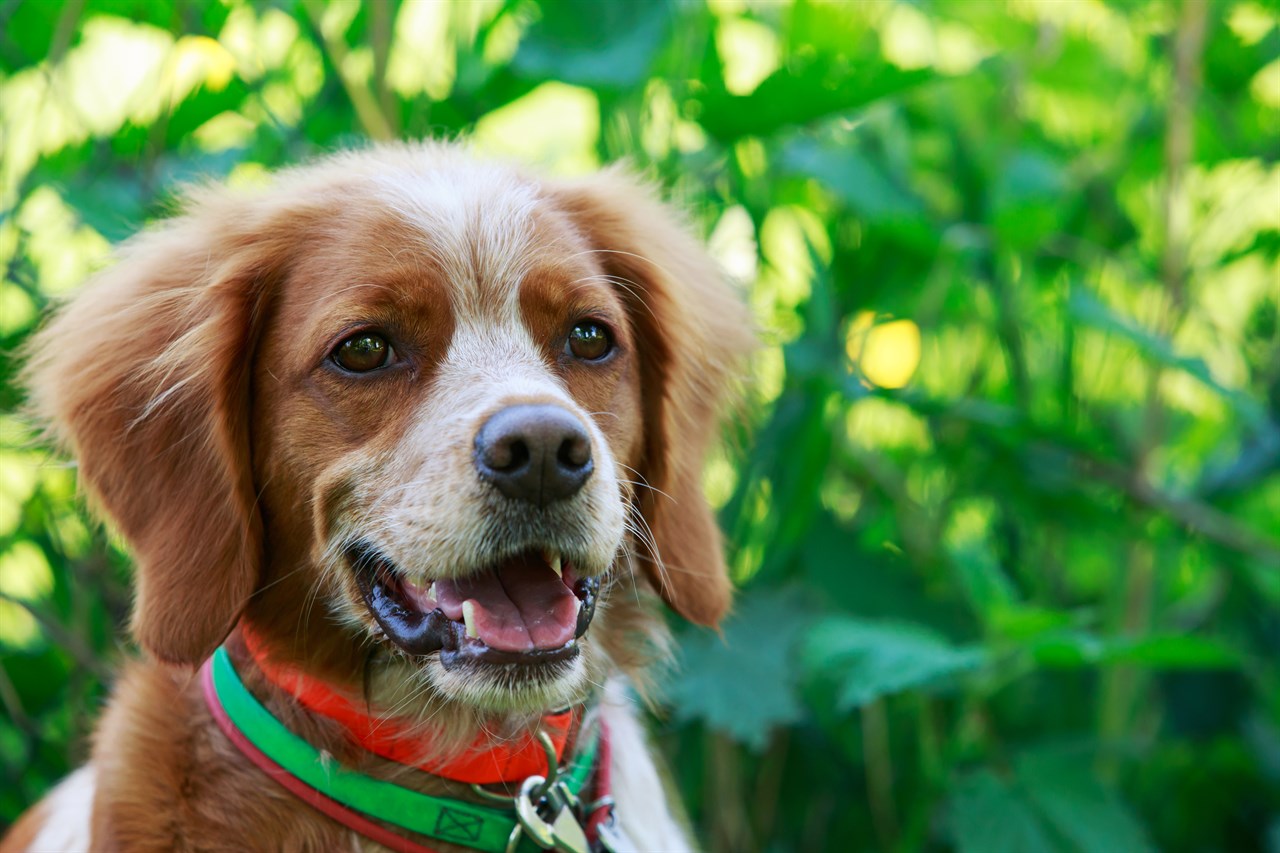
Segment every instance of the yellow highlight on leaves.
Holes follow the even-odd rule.
[[[472,137],[482,153],[538,164],[557,174],[578,175],[599,167],[596,146],[599,135],[599,103],[595,94],[590,90],[557,82],[546,82],[522,97],[480,117]]]
[[[1250,91],[1257,102],[1273,109],[1280,109],[1280,58],[1269,63],[1256,73],[1250,84]]]
[[[40,629],[34,618],[18,601],[34,603],[46,597],[54,587],[52,571],[42,552],[30,542],[17,542],[0,557],[0,592],[5,596],[0,602],[0,648],[30,648],[40,640]]]
[[[921,334],[918,326],[911,320],[892,320],[878,324],[873,312],[860,312],[850,325],[846,337],[846,352],[867,382],[878,387],[894,389],[904,387],[912,378],[919,364],[921,353]]]
[[[170,57],[172,94],[175,101],[183,98],[192,90],[201,84],[213,91],[221,91],[232,81],[236,70],[236,58],[229,50],[217,41],[206,36],[183,36],[175,44]]]
[[[716,32],[717,47],[723,62],[725,85],[729,92],[736,95],[747,95],[754,91],[760,83],[780,66],[780,50],[777,37],[773,30],[763,24],[743,18],[730,17],[721,20]]]

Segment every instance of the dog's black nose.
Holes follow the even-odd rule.
[[[590,438],[578,418],[562,407],[550,404],[525,404],[508,407],[492,415],[479,430],[476,437],[475,464],[481,476],[491,482],[506,496],[542,507],[575,494],[588,479],[593,469]]]

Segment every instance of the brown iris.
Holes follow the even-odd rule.
[[[590,361],[595,361],[603,358],[611,352],[613,345],[606,329],[600,324],[589,321],[582,321],[575,325],[570,332],[566,344],[566,352],[579,359]]]
[[[345,370],[356,373],[368,372],[385,366],[389,363],[392,353],[391,346],[384,337],[375,333],[361,332],[350,337],[341,342],[333,353],[333,360]]]

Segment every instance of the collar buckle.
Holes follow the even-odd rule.
[[[583,811],[581,801],[562,777],[564,769],[559,766],[554,745],[547,733],[540,731],[537,736],[547,755],[547,777],[536,775],[526,778],[512,802],[518,821],[508,840],[507,853],[514,853],[521,837],[526,837],[540,848],[565,853],[591,853],[591,845],[582,826]]]

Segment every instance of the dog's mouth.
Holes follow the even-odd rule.
[[[570,659],[578,654],[578,640],[586,632],[594,613],[600,583],[598,577],[578,577],[573,566],[553,551],[526,551],[477,573],[460,578],[438,579],[425,585],[412,581],[374,548],[360,544],[348,554],[367,608],[390,641],[407,653],[423,656],[438,652],[446,670],[470,661],[498,664],[539,664]]]

